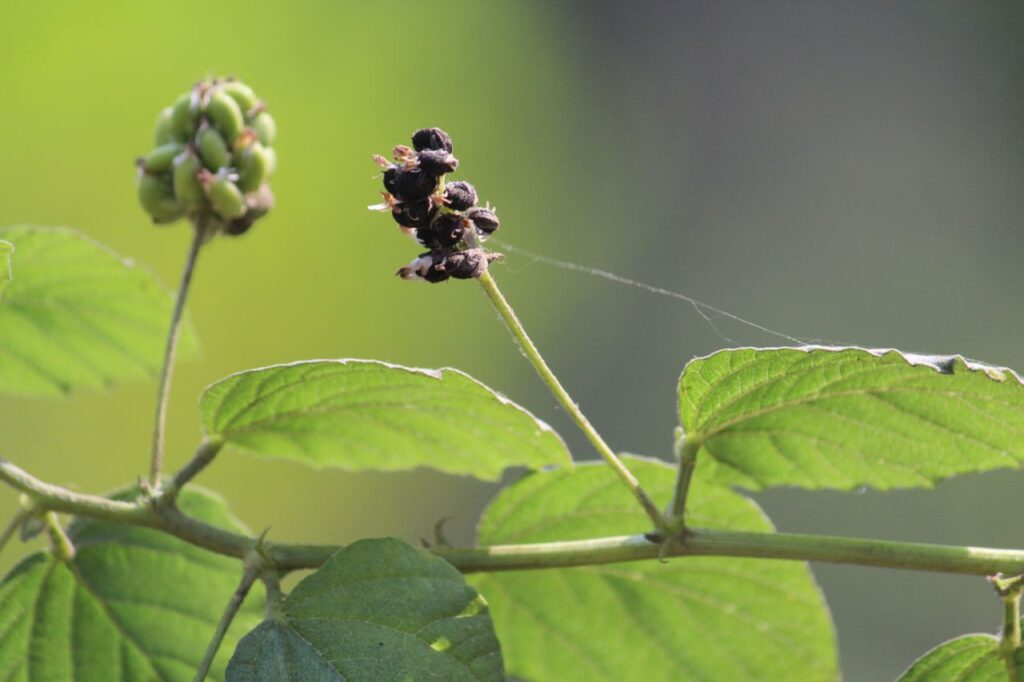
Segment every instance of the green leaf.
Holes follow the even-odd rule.
[[[679,382],[679,400],[682,424],[689,437],[701,443],[700,456],[710,464],[713,457],[720,480],[752,489],[777,485],[846,489],[867,485],[881,489],[927,485],[957,474],[1020,466],[1024,456],[1024,386],[1013,371],[969,362],[958,356],[919,356],[890,351],[810,347],[770,349],[740,349],[723,351],[689,362]]]
[[[1005,682],[1009,679],[1007,665],[999,650],[999,638],[986,634],[972,634],[953,639],[931,650],[912,664],[910,668],[899,677],[897,682]],[[1018,651],[1016,665],[1019,678],[1024,672],[1024,657]]]
[[[484,600],[465,582],[461,574],[444,560],[394,539],[361,540],[335,553],[319,570],[303,580],[284,600],[272,616],[242,640],[228,666],[227,679],[234,682],[300,682],[315,681],[380,682],[429,679],[451,681],[504,680],[501,653]]]
[[[79,680],[118,680],[122,682],[191,681],[217,623],[240,578],[241,562],[207,552],[158,531],[78,519],[70,524],[68,533],[78,552],[68,564],[43,551],[32,555],[20,563],[0,584],[0,679],[22,682],[55,682]],[[229,513],[221,499],[189,487],[178,499],[183,511],[210,523],[240,532],[248,531]],[[228,654],[241,635],[260,621],[260,600],[251,594],[228,634],[208,679],[223,680]]]
[[[220,439],[251,454],[283,458],[318,467],[337,467],[349,470],[397,470],[424,467],[496,481],[508,466],[540,467],[553,464],[566,465],[572,461],[562,440],[547,426],[520,407],[466,375],[454,369],[431,370],[413,369],[374,361],[330,360],[279,365],[237,373],[209,387],[201,398],[200,408],[207,437]]]
[[[674,682],[680,680],[834,680],[837,676],[834,635],[825,603],[805,563],[711,557],[685,557],[663,563],[648,561],[551,570],[492,573],[471,580],[489,601],[510,675],[536,680]],[[636,533],[649,527],[649,521],[612,472],[604,464],[586,464],[572,471],[558,470],[532,474],[503,492],[484,513],[478,537],[483,545],[560,541]],[[696,525],[771,532],[771,525],[753,502],[723,487],[706,485],[698,471],[688,506],[688,518]],[[654,499],[668,499],[672,492],[675,469],[659,462],[630,457],[625,461]]]
[[[4,289],[12,278],[11,267],[11,256],[13,252],[13,245],[5,241],[0,241],[0,300],[2,300],[2,294]]]
[[[118,381],[154,375],[159,369],[173,301],[148,271],[133,264],[79,233],[68,229],[19,226],[0,229],[0,238],[14,245],[12,268],[16,276],[5,289],[0,306],[0,392],[28,395],[61,395],[76,389],[101,389]],[[182,354],[194,352],[195,343],[187,327],[183,332]]]

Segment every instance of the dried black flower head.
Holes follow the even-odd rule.
[[[412,139],[413,149],[418,152],[426,150],[442,150],[449,153],[453,151],[452,141],[449,135],[444,131],[438,128],[425,128],[417,131],[413,134]]]
[[[378,154],[372,158],[383,170],[384,202],[369,208],[377,210],[389,210],[403,231],[414,236],[428,251],[397,272],[402,278],[437,283],[451,278],[462,279],[476,278],[486,272],[488,263],[500,256],[480,249],[479,243],[498,228],[500,222],[491,208],[477,208],[477,193],[472,184],[462,181],[445,183],[445,176],[458,168],[458,159],[452,155],[452,142],[447,133],[437,128],[425,128],[414,132],[411,148],[401,144],[392,149],[392,162]]]
[[[185,217],[223,234],[236,235],[244,233],[274,206],[273,196],[267,182],[276,168],[276,156],[272,147],[277,126],[264,105],[247,85],[235,79],[218,78],[200,81],[162,112],[157,122],[156,147],[138,160],[138,198],[155,224],[166,224]]]

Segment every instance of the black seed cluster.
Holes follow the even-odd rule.
[[[500,256],[485,252],[478,244],[501,226],[498,217],[490,207],[479,207],[477,191],[470,183],[463,181],[446,182],[444,177],[458,168],[459,160],[454,156],[450,135],[438,128],[423,128],[412,135],[412,147],[401,145],[393,149],[393,163],[379,155],[373,158],[383,169],[384,203],[374,208],[391,211],[393,218],[403,230],[415,238],[428,251],[396,273],[403,278],[437,283],[451,278],[462,279],[477,278],[486,271],[488,263]]]

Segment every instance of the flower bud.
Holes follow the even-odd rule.
[[[206,171],[200,172],[200,179],[202,183],[207,197],[215,213],[225,221],[230,221],[243,216],[247,210],[243,195],[233,180],[238,178],[226,169],[222,169],[215,176]]]
[[[242,112],[237,102],[220,88],[215,88],[207,92],[207,100],[205,112],[228,144],[232,144],[244,128],[244,121]]]
[[[438,177],[419,168],[412,168],[407,170],[397,169],[393,179],[393,189],[387,190],[401,202],[411,202],[427,198],[436,190],[438,183]],[[388,183],[384,182],[387,189]],[[387,181],[387,171],[385,175]]]
[[[158,146],[166,144],[172,141],[172,133],[171,129],[172,123],[172,115],[173,111],[172,107],[168,107],[162,110],[157,120],[155,135],[155,142]]]
[[[173,164],[172,185],[175,195],[179,201],[187,210],[192,211],[203,205],[205,201],[205,193],[199,178],[199,172],[202,166],[201,161],[191,148],[187,148],[183,153],[176,157]]]
[[[444,200],[448,207],[457,211],[463,211],[471,208],[477,204],[477,193],[474,187],[470,183],[462,181],[458,181],[445,184]]]
[[[478,207],[470,210],[465,213],[465,217],[470,220],[478,233],[482,237],[486,237],[490,235],[500,227],[500,222],[497,216],[493,210],[488,208]]]
[[[268,175],[271,160],[262,144],[255,142],[236,155],[239,175],[238,187],[243,192],[249,192],[257,190]]]
[[[254,108],[259,101],[252,89],[247,85],[240,81],[228,79],[220,85],[222,91],[235,100],[243,114]]]
[[[200,127],[196,140],[198,153],[205,167],[215,172],[221,168],[230,167],[232,163],[232,156],[225,139],[218,129],[204,122]]]
[[[184,216],[184,208],[177,202],[172,186],[162,177],[143,173],[138,176],[137,192],[140,203],[155,224],[163,224],[172,222]]]
[[[265,145],[269,145],[273,144],[276,134],[276,123],[272,116],[264,110],[257,114],[249,121],[249,125],[256,133],[260,142]]]
[[[413,149],[418,152],[426,150],[442,150],[449,153],[453,151],[452,141],[449,135],[444,131],[438,128],[425,128],[416,131],[412,137]]]
[[[177,143],[168,143],[157,147],[152,150],[140,159],[140,164],[143,170],[149,174],[158,174],[169,170],[172,165],[173,159],[184,150],[184,145]]]
[[[172,141],[184,143],[191,139],[196,131],[199,113],[191,92],[182,95],[177,99],[172,107],[170,126],[170,137]]]
[[[463,237],[467,221],[459,213],[441,213],[429,225],[418,230],[416,235],[421,244],[428,248],[434,249],[439,248],[449,248],[455,246]]]

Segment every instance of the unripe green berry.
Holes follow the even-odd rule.
[[[156,147],[144,156],[141,160],[141,165],[144,171],[149,174],[155,174],[162,173],[170,169],[174,158],[184,150],[184,145],[172,142]]]
[[[193,97],[191,93],[185,93],[176,100],[172,108],[170,127],[170,136],[172,141],[184,143],[191,139],[195,133],[198,122],[198,109],[193,106]]]
[[[186,209],[191,211],[196,209],[205,203],[206,197],[203,187],[199,179],[199,172],[202,166],[199,157],[190,149],[186,149],[183,153],[176,157],[173,164],[172,185],[176,198]]]
[[[235,99],[219,88],[216,88],[209,92],[205,112],[217,129],[221,132],[228,144],[232,144],[244,128],[244,120],[242,111]]]
[[[235,100],[243,114],[255,107],[259,101],[253,91],[248,85],[236,80],[230,80],[225,82],[221,85],[221,89],[227,94]]]
[[[236,154],[239,176],[238,187],[243,192],[249,192],[257,190],[268,175],[272,158],[267,154],[267,150],[259,142],[255,142]]]
[[[241,191],[232,179],[233,175],[222,170],[204,182],[204,189],[212,207],[217,214],[226,221],[230,221],[242,217],[246,211],[245,201]]]
[[[172,133],[171,128],[173,107],[167,107],[161,111],[158,118],[155,133],[155,142],[158,146],[166,144],[172,141]]]
[[[206,168],[212,171],[231,166],[232,162],[232,156],[226,141],[219,131],[214,127],[203,123],[196,138],[198,153]]]
[[[184,209],[175,198],[174,192],[170,184],[163,177],[142,173],[138,179],[138,196],[140,203],[144,209],[151,217],[154,223],[160,224],[172,222],[184,216]]]
[[[261,111],[250,121],[250,127],[255,130],[259,140],[262,144],[267,146],[272,145],[276,136],[276,123],[272,116],[266,111]]]

